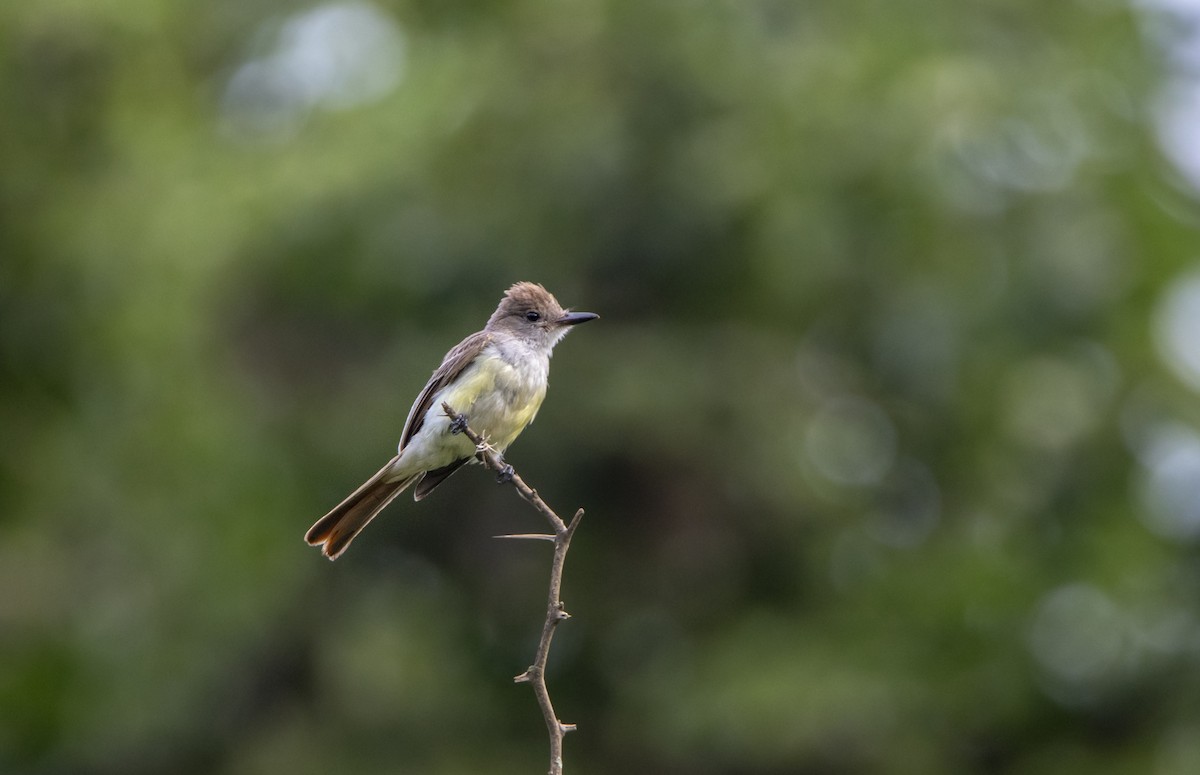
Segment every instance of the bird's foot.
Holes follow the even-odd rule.
[[[468,422],[466,416],[459,414],[449,424],[449,430],[452,435],[456,435],[465,432],[468,427]]]
[[[514,469],[512,465],[505,463],[497,470],[496,479],[498,484],[505,484],[512,481],[514,474]]]

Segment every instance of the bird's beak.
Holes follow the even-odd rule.
[[[571,326],[586,322],[592,320],[596,319],[600,316],[594,313],[586,312],[568,312],[558,319],[558,323],[562,325]]]

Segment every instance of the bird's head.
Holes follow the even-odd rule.
[[[507,290],[497,309],[487,323],[487,330],[509,332],[535,345],[551,348],[575,325],[599,318],[597,314],[586,312],[574,312],[564,309],[550,292],[539,284],[528,282],[518,282]]]

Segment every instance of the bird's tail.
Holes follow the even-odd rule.
[[[398,457],[392,460],[331,511],[316,522],[307,532],[305,538],[308,544],[321,547],[323,554],[332,561],[340,556],[363,528],[400,493],[419,478],[420,474],[397,480],[388,480],[388,474],[393,473]]]

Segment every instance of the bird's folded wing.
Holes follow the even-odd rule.
[[[402,450],[423,425],[425,415],[432,405],[434,397],[445,387],[458,377],[467,366],[471,364],[490,340],[490,334],[484,330],[469,336],[448,352],[415,401],[406,420],[399,447]],[[465,407],[451,407],[461,412]]]

